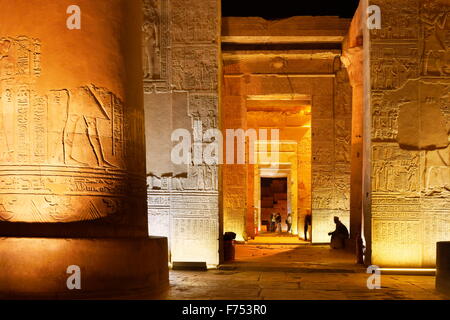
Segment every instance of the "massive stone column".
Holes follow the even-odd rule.
[[[10,295],[80,295],[122,293],[129,290],[158,288],[168,283],[166,238],[148,238],[147,224],[141,42],[142,7],[139,0],[60,1],[26,0],[9,1],[0,0],[0,27],[0,237],[0,293]],[[69,29],[66,21],[69,17],[68,7],[75,3],[81,11],[81,29]],[[80,269],[81,289],[69,290],[65,281],[76,268],[68,266],[76,266]]]
[[[351,154],[350,213],[350,244],[354,251],[356,248],[357,261],[362,264],[362,248],[363,206],[363,166],[364,150],[363,146],[364,126],[364,77],[363,62],[365,56],[363,46],[363,14],[364,6],[362,1],[349,27],[349,32],[343,44],[343,52],[341,59],[347,69],[350,83],[352,89]]]
[[[342,58],[346,66],[349,73],[349,77],[352,88],[352,123],[351,154],[351,173],[350,196],[350,236],[353,241],[361,236],[362,220],[362,191],[363,145],[363,96],[364,92],[362,67],[363,57],[363,51],[361,47],[353,47],[347,49]]]

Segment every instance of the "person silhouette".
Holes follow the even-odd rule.
[[[327,233],[331,236],[331,240],[330,244],[331,248],[336,249],[346,248],[345,247],[345,240],[349,238],[349,233],[347,227],[340,221],[339,217],[335,216],[334,219],[334,223],[336,224],[336,228],[335,231]]]

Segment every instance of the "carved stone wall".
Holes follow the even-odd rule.
[[[349,228],[351,121],[351,107],[352,103],[351,90],[346,70],[340,68],[335,72],[324,77],[311,75],[306,76],[296,75],[289,77],[270,74],[232,74],[237,63],[242,69],[246,67],[245,62],[227,61],[224,67],[225,75],[223,121],[231,128],[245,124],[242,109],[247,109],[247,123],[243,128],[280,128],[280,140],[298,141],[299,146],[297,150],[298,170],[292,172],[298,175],[298,187],[295,194],[299,195],[295,201],[297,211],[294,232],[303,233],[303,222],[305,214],[312,208],[313,226],[312,240],[317,243],[322,242],[329,242],[328,232],[333,231],[335,227],[332,217],[339,216],[345,225]],[[262,95],[280,95],[293,93],[311,97],[308,107],[311,111],[312,122],[311,135],[306,134],[307,128],[302,128],[305,123],[297,123],[302,117],[288,112],[249,111],[251,107],[248,100],[243,102],[242,97]],[[237,169],[230,169],[230,174],[234,173],[234,180],[226,178],[224,169],[224,189],[236,188],[233,194],[224,194],[224,204],[231,208],[224,208],[225,231],[233,231],[240,235],[245,228],[245,218],[246,192],[253,192],[254,188],[250,183],[244,184],[246,176],[243,172],[240,180],[236,174]],[[333,59],[319,59],[315,63],[323,68],[333,68]],[[274,109],[277,102],[271,101]],[[257,68],[263,68],[262,62]],[[228,188],[226,183],[233,183]],[[290,72],[295,72],[294,67]]]
[[[312,113],[312,231],[312,241],[318,243],[331,241],[328,232],[335,230],[333,217],[338,216],[343,223],[349,228],[350,180],[351,122],[351,108],[352,104],[351,89],[346,71],[343,67],[337,71],[334,79],[321,83],[321,90],[313,96]]]
[[[224,225],[224,232],[236,232],[236,240],[243,240],[247,237],[246,226],[246,219],[248,204],[247,194],[248,186],[248,164],[237,164],[238,139],[236,139],[234,146],[235,159],[233,164],[224,163],[222,167],[223,187],[222,191],[223,203]],[[222,132],[224,137],[226,137],[226,129],[232,129],[236,130],[239,129],[247,130],[247,119],[245,99],[245,83],[243,77],[224,77],[223,82],[222,109]],[[232,150],[227,150],[226,142],[224,145],[225,154]]]
[[[204,162],[185,165],[174,165],[171,160],[171,149],[175,144],[171,142],[171,134],[176,129],[188,129],[191,133],[192,142],[205,146],[209,141],[202,140],[206,129],[218,128],[218,59],[219,49],[218,34],[220,18],[217,0],[186,1],[176,0],[144,0],[144,38],[143,42],[144,60],[144,78],[146,122],[148,206],[150,235],[163,235],[169,238],[171,261],[205,261],[211,266],[219,263],[219,242],[218,165],[208,165]]]
[[[382,8],[382,29],[370,31],[371,106],[372,118],[371,128],[372,153],[372,263],[379,265],[418,267],[433,266],[435,262],[435,241],[450,240],[450,114],[449,110],[450,68],[450,3],[444,0],[417,0],[381,1],[369,1]]]
[[[312,202],[311,178],[312,174],[312,149],[311,144],[312,146],[311,128],[306,128],[307,130],[301,137],[298,146],[298,220],[298,230],[300,237],[305,238],[304,229],[305,217],[307,214],[311,214]],[[311,228],[306,236],[307,240],[311,238]]]

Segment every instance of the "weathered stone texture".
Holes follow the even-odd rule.
[[[450,52],[450,5],[448,1],[430,0],[370,1],[381,7],[383,17],[381,30],[371,30],[370,50],[372,117],[372,198],[373,248],[372,263],[379,265],[418,267],[433,266],[435,262],[436,242],[450,239],[450,157],[449,145],[450,120],[449,111],[450,63],[448,59]]]
[[[74,298],[101,293],[105,295],[140,289],[157,289],[168,284],[167,251],[166,239],[148,237],[146,202],[144,123],[140,32],[142,8],[139,0],[76,1],[81,11],[81,30],[70,30],[66,24],[68,3],[64,1],[18,0],[13,2],[0,0],[0,166],[0,293],[15,296],[53,297],[60,295]],[[67,285],[67,268],[72,265],[80,267],[83,290],[69,291]]]
[[[218,128],[218,90],[219,50],[218,33],[220,20],[217,0],[186,1],[174,0],[144,0],[144,63],[144,78],[147,146],[147,170],[149,229],[151,235],[163,235],[169,237],[170,261],[205,261],[209,265],[216,265],[219,261],[219,245],[218,166],[203,162],[180,165],[173,164],[170,158],[171,149],[175,144],[171,142],[171,133],[177,129],[186,129],[191,132],[192,141],[204,146],[203,136],[207,129]]]

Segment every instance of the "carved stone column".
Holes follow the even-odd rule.
[[[16,295],[87,295],[95,293],[107,294],[139,289],[154,289],[168,283],[167,256],[167,243],[165,238],[148,238],[147,222],[141,43],[142,6],[139,0],[90,1],[86,0],[75,1],[81,12],[81,29],[69,30],[66,21],[69,17],[67,2],[36,0],[0,1],[0,141],[0,294]],[[67,283],[69,265],[80,268],[81,289],[68,290]]]
[[[363,103],[364,96],[363,77],[363,48],[359,46],[345,49],[341,59],[348,71],[350,83],[352,87],[352,128],[351,151],[351,164],[350,205],[350,235],[352,246],[356,247],[361,238],[362,216],[362,194],[363,172]],[[359,258],[361,252],[357,252]]]

